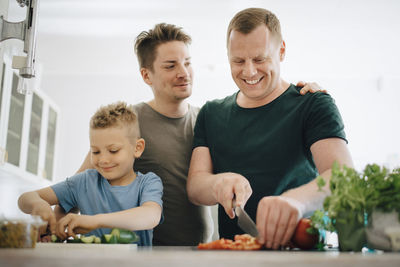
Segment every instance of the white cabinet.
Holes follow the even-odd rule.
[[[0,164],[0,169],[11,173],[15,175],[30,179],[38,179],[42,178],[52,181],[54,172],[54,166],[56,151],[56,141],[58,117],[59,112],[58,108],[44,93],[40,91],[38,84],[40,79],[36,78],[36,84],[31,83],[32,94],[23,95],[18,92],[18,83],[21,81],[17,71],[11,68],[11,58],[5,53],[3,60],[1,76],[0,103],[0,149],[8,154],[8,158],[5,163]],[[38,71],[36,76],[41,75]]]

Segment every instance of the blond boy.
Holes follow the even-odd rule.
[[[90,157],[92,165],[95,169],[90,169],[69,178],[64,181],[42,189],[22,194],[18,201],[19,206],[22,211],[33,215],[39,215],[44,220],[48,222],[51,232],[63,239],[78,234],[85,234],[101,236],[110,232],[112,228],[122,228],[134,231],[140,238],[139,245],[152,245],[152,229],[159,224],[162,217],[162,196],[163,188],[161,180],[158,176],[151,172],[144,174],[135,171],[132,167],[136,158],[140,157],[145,147],[145,141],[141,138],[137,118],[131,106],[119,102],[100,108],[90,120]],[[51,206],[58,204],[67,212],[74,208],[79,208],[81,215],[70,213],[56,222],[56,217]]]

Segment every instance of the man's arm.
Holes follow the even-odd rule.
[[[84,161],[81,166],[75,174],[80,173],[88,169],[94,169],[94,167],[91,162],[90,157],[90,151],[89,151],[84,160]]]
[[[70,236],[75,237],[76,233],[84,234],[98,228],[121,228],[134,231],[135,230],[147,230],[153,228],[159,224],[161,217],[162,208],[158,203],[151,201],[147,201],[142,206],[111,213],[97,214],[92,216],[88,215],[79,215],[71,213],[68,214],[59,220],[56,231],[57,235],[64,239]],[[66,228],[68,232],[65,232]]]
[[[304,215],[322,207],[323,202],[326,196],[329,195],[329,183],[331,175],[331,167],[335,161],[342,165],[353,167],[353,163],[345,141],[339,138],[329,138],[315,142],[310,148],[318,171],[325,180],[326,184],[323,190],[319,192],[317,184],[315,179],[304,185],[294,189],[285,192],[280,196],[265,197],[259,201],[257,212],[257,227],[259,231],[259,242],[265,243],[266,247],[276,249],[281,245],[285,245],[290,239],[296,227],[298,220]]]
[[[247,179],[241,175],[236,173],[227,173],[213,174],[213,168],[210,153],[208,147],[196,147],[193,151],[189,171],[187,183],[187,190],[189,199],[192,203],[200,205],[213,205],[220,203],[224,208],[230,218],[234,218],[234,214],[232,204],[233,197],[236,196],[236,206],[244,206],[252,193],[252,189]]]
[[[331,170],[332,166],[335,161],[340,165],[345,165],[349,167],[354,167],[352,159],[346,143],[343,139],[337,138],[328,138],[315,142],[310,149],[312,153],[314,161],[319,173],[324,179],[326,183],[323,190],[319,191],[317,186],[316,179],[313,180],[307,184],[297,189],[290,190],[281,195],[301,201],[305,206],[304,214],[309,213],[319,208],[322,208],[322,204],[326,196],[330,194],[329,184],[331,175]]]

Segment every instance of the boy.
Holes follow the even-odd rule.
[[[134,171],[132,167],[135,159],[141,156],[145,146],[145,141],[141,138],[137,118],[131,106],[118,102],[99,109],[90,120],[90,130],[91,162],[95,169],[89,169],[52,186],[35,191],[25,193],[21,195],[18,201],[19,206],[22,211],[33,215],[39,215],[43,220],[48,221],[51,232],[63,239],[79,233],[99,236],[110,233],[111,228],[122,228],[134,231],[140,238],[139,245],[146,246],[152,245],[152,229],[159,224],[162,217],[162,196],[163,188],[161,180],[158,176],[151,172],[144,174]],[[70,213],[56,222],[56,218],[51,206],[58,204],[67,212],[74,208],[79,208],[81,215]]]

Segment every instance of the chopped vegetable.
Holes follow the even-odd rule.
[[[116,235],[108,234],[104,234],[101,238],[102,243],[109,244],[114,244],[118,243],[117,237]]]
[[[63,242],[63,240],[59,238],[59,237],[54,234],[52,234],[51,237],[50,241],[54,243],[59,243]]]
[[[82,243],[82,241],[80,237],[75,237],[77,238],[69,238],[65,241],[68,243]]]
[[[261,249],[262,245],[256,240],[256,238],[251,236],[247,234],[242,234],[244,235],[235,235],[234,240],[226,239],[222,238],[208,243],[201,243],[198,245],[198,249],[203,250],[257,250]]]
[[[133,232],[132,231],[118,228],[114,228],[111,232],[112,237],[113,236],[116,236],[118,244],[119,243],[124,244],[128,244],[139,241],[139,237]]]
[[[92,235],[90,236],[85,236],[81,237],[81,241],[86,244],[93,243],[95,239],[96,236]]]
[[[74,238],[68,238],[66,242],[71,243],[100,244],[100,243],[107,244],[128,244],[140,241],[139,240],[139,237],[133,232],[125,229],[113,228],[110,234],[105,234],[100,237],[94,235],[88,236],[80,236],[78,235]],[[61,242],[56,235],[52,235],[51,240],[53,242]]]

